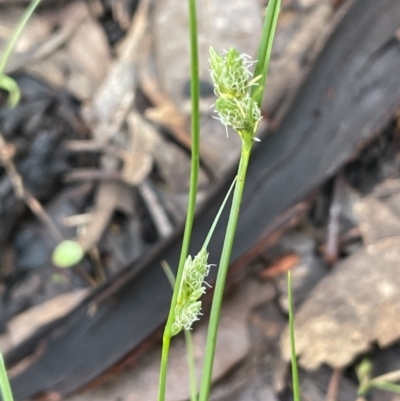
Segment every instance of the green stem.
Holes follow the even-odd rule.
[[[197,381],[195,361],[194,354],[193,342],[191,332],[188,330],[184,330],[185,341],[186,347],[189,372],[190,389],[191,401],[197,401]],[[174,288],[175,282],[175,278],[173,273],[169,265],[166,261],[162,261],[161,265],[172,288]]]
[[[371,383],[371,387],[375,387],[375,388],[391,392],[396,394],[400,394],[400,385],[388,382],[378,382],[372,381]]]
[[[254,76],[255,78],[261,75],[261,79],[258,81],[258,85],[252,86],[251,92],[251,96],[261,109],[261,106],[268,72],[274,37],[281,5],[281,0],[270,0],[268,4],[267,11],[264,22],[261,41],[259,47],[257,57],[257,63],[255,67]]]
[[[232,190],[236,182],[237,178],[238,177],[235,177],[223,201],[221,205],[209,231],[202,247],[202,249],[207,249],[209,243],[211,239],[214,232],[216,226],[223,211],[228,200]]]
[[[1,76],[4,72],[5,67],[18,39],[27,23],[31,17],[36,8],[39,4],[41,0],[32,0],[29,6],[25,11],[11,37],[7,44],[7,45],[0,62],[0,74]]]
[[[169,350],[171,338],[171,336],[165,335],[165,331],[164,333],[162,345],[162,350],[161,361],[160,374],[159,389],[158,400],[160,401],[165,399],[166,381],[167,368],[168,362]]]
[[[199,401],[207,401],[209,396],[215,352],[217,338],[217,334],[224,290],[225,283],[235,236],[239,215],[245,181],[252,145],[251,141],[242,142],[242,149],[237,178],[229,219],[220,260],[218,272],[213,299],[209,324],[202,379]]]
[[[196,369],[194,355],[193,341],[191,333],[189,330],[184,330],[185,340],[187,352],[187,358],[189,370],[190,390],[190,401],[197,401],[197,384]]]
[[[192,115],[191,125],[192,137],[190,188],[189,193],[188,208],[180,257],[176,279],[167,322],[164,330],[159,385],[158,401],[165,401],[165,396],[168,359],[172,328],[177,300],[185,262],[188,255],[189,247],[195,212],[199,166],[199,145],[200,119],[199,100],[200,96],[199,81],[198,41],[197,34],[197,26],[196,5],[195,0],[188,0],[189,12],[190,45],[191,59],[191,93]]]
[[[287,276],[288,294],[289,316],[289,329],[291,349],[291,361],[292,375],[293,391],[294,401],[300,401],[300,389],[298,371],[296,355],[295,341],[294,320],[292,289],[291,273],[289,270]]]
[[[0,353],[0,385],[2,397],[3,401],[13,401],[13,397],[10,385],[7,374],[7,372],[1,352]]]

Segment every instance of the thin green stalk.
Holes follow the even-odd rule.
[[[208,331],[202,379],[199,401],[207,401],[209,396],[212,373],[217,337],[218,326],[225,284],[228,269],[236,231],[245,181],[252,145],[251,141],[243,142],[235,189],[227,228],[221,256],[213,300]]]
[[[400,394],[400,385],[388,382],[378,382],[372,381],[371,383],[371,387],[375,387],[375,388],[398,394]]]
[[[195,362],[192,336],[190,330],[184,330],[184,332],[187,354],[187,358],[189,369],[190,392],[190,401],[197,401],[197,382]]]
[[[0,73],[0,88],[9,93],[9,96],[7,102],[10,108],[11,107],[15,107],[19,103],[21,96],[21,95],[18,84],[17,83],[14,79],[6,75],[2,74],[2,76]]]
[[[0,384],[2,397],[3,401],[13,401],[13,397],[10,385],[8,378],[7,372],[1,352],[0,353]]]
[[[293,391],[294,401],[300,401],[300,386],[299,382],[298,369],[296,355],[295,341],[294,320],[294,310],[293,305],[292,286],[291,273],[289,270],[287,275],[288,295],[289,319],[289,330],[291,349],[291,361],[292,375]]]
[[[189,330],[184,330],[185,341],[187,353],[187,358],[189,371],[190,391],[190,401],[197,401],[197,382],[195,362],[193,345],[192,336]],[[172,288],[174,288],[175,284],[175,278],[173,273],[169,265],[166,261],[162,261],[161,265],[163,269]]]
[[[229,198],[231,192],[237,180],[237,176],[236,176],[233,181],[221,205],[215,218],[209,231],[202,247],[203,248],[207,249],[209,243],[211,239],[213,233],[221,215]]]
[[[197,31],[197,24],[196,5],[195,0],[188,0],[189,12],[190,45],[191,61],[191,95],[192,113],[191,126],[192,138],[190,188],[189,193],[188,208],[180,257],[176,279],[167,322],[164,330],[160,374],[158,401],[165,401],[165,396],[168,359],[172,328],[177,300],[185,262],[188,255],[189,247],[195,212],[199,166],[199,144],[200,122],[199,99],[200,99],[199,78],[198,44]]]
[[[25,11],[11,37],[7,44],[0,62],[0,74],[3,74],[7,62],[15,46],[18,39],[30,18],[39,4],[41,0],[32,0],[29,6]]]
[[[281,5],[281,0],[270,0],[268,4],[267,11],[264,22],[261,41],[259,47],[257,57],[257,62],[254,73],[254,77],[257,77],[261,75],[261,79],[258,81],[259,85],[252,86],[251,92],[251,96],[261,109],[261,105],[265,88],[269,65],[274,37],[276,29],[278,17]]]
[[[15,81],[11,78],[3,74],[9,58],[22,32],[41,0],[32,0],[29,6],[25,11],[18,23],[18,24],[13,32],[11,37],[7,44],[3,54],[0,61],[0,87],[10,92],[9,104],[12,106],[16,106],[19,102],[20,98],[20,93],[19,88]]]

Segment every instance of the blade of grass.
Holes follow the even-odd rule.
[[[221,215],[229,198],[230,195],[237,180],[237,176],[236,176],[233,181],[220,207],[216,216],[208,233],[202,248],[207,248],[210,241],[213,233]]]
[[[295,344],[294,316],[293,297],[292,290],[292,286],[291,273],[289,270],[287,274],[288,296],[289,318],[289,330],[291,349],[291,363],[292,373],[293,393],[294,401],[300,401],[300,388],[297,362]]]
[[[375,388],[391,392],[396,394],[400,394],[400,385],[388,382],[372,382],[371,385],[371,387],[375,387]]]
[[[32,0],[29,6],[25,11],[18,23],[18,24],[13,32],[11,37],[7,44],[0,62],[0,74],[3,74],[5,67],[12,52],[22,32],[35,10],[39,4],[41,0]]]
[[[0,353],[0,384],[2,397],[3,401],[13,401],[13,397],[10,385],[8,378],[7,372],[1,352]]]
[[[4,75],[0,75],[0,88],[9,93],[8,101],[7,102],[10,107],[15,107],[19,103],[21,96],[21,95],[18,84],[17,83],[14,79],[8,76],[3,74]]]
[[[270,0],[268,5],[263,27],[262,36],[257,56],[257,62],[254,73],[254,77],[262,76],[258,85],[252,86],[251,92],[251,96],[261,109],[261,105],[265,88],[268,72],[273,43],[279,14],[281,6],[281,0]]]
[[[164,332],[163,339],[159,386],[158,401],[165,401],[166,382],[169,350],[176,306],[183,270],[188,253],[195,212],[200,155],[199,157],[199,150],[200,116],[199,104],[200,94],[198,48],[197,25],[196,3],[195,0],[188,0],[189,14],[190,47],[191,63],[191,98],[192,112],[191,125],[192,139],[190,187],[187,213],[183,240],[176,279],[168,317]]]
[[[28,8],[26,9],[13,32],[11,37],[7,44],[3,54],[0,61],[0,88],[7,90],[10,93],[9,104],[12,107],[16,106],[19,102],[20,98],[20,91],[18,86],[14,80],[8,76],[4,75],[4,71],[9,58],[22,32],[41,0],[32,0]]]

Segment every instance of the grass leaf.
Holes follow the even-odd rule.
[[[8,378],[7,372],[3,358],[3,357],[0,351],[0,384],[2,397],[3,401],[13,401],[13,397],[10,385]]]

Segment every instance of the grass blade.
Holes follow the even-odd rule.
[[[251,96],[261,109],[261,105],[265,88],[272,48],[275,33],[279,14],[281,6],[281,0],[270,0],[268,4],[266,15],[263,28],[262,36],[257,56],[257,62],[255,67],[254,76],[255,78],[261,75],[261,79],[258,81],[259,85],[253,85],[251,92]]]
[[[8,378],[7,372],[3,358],[3,357],[0,351],[0,384],[2,397],[3,401],[13,401],[13,397],[10,385]]]
[[[172,328],[180,285],[182,278],[185,262],[187,258],[190,242],[194,219],[196,202],[200,155],[199,147],[200,125],[200,111],[199,107],[200,95],[198,48],[196,0],[188,0],[189,12],[190,48],[191,60],[191,99],[192,111],[191,128],[192,136],[191,165],[190,184],[188,206],[183,239],[176,280],[173,293],[168,317],[164,332],[159,384],[158,401],[164,401],[165,399],[168,359]]]
[[[294,401],[300,401],[300,388],[297,363],[295,343],[294,317],[293,299],[292,292],[292,286],[291,273],[289,270],[287,276],[288,292],[288,296],[289,318],[289,330],[291,349],[291,363],[292,373],[293,393]]]
[[[9,58],[22,32],[41,0],[32,0],[29,6],[25,11],[14,30],[10,39],[7,44],[3,54],[0,61],[0,88],[8,91],[10,95],[8,102],[9,106],[14,107],[18,104],[21,96],[19,88],[16,82],[10,77],[4,75],[4,71]]]

